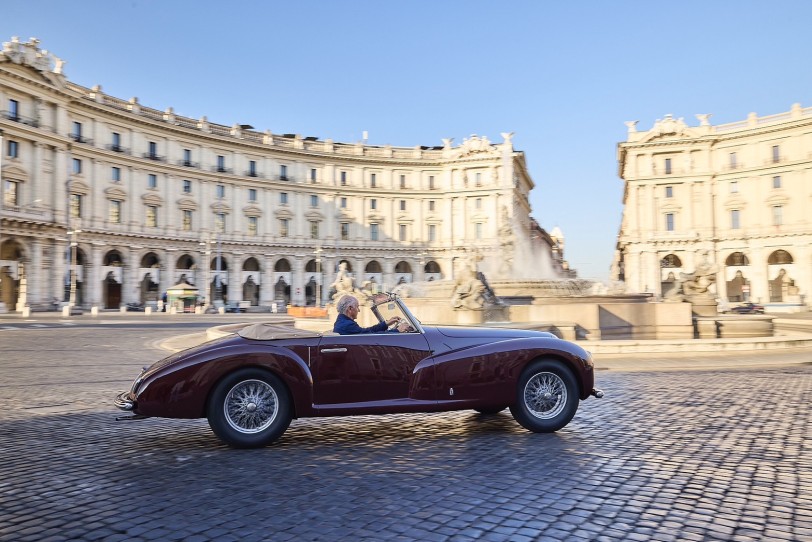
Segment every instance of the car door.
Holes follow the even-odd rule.
[[[352,335],[329,335],[323,336],[315,353],[314,370],[314,407],[318,409],[370,407],[372,403],[380,405],[403,405],[406,411],[421,403],[434,400],[434,369],[428,342],[421,333],[390,333],[384,332]]]

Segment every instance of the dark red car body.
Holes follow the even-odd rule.
[[[251,368],[272,374],[282,382],[290,399],[290,418],[366,414],[447,411],[465,409],[497,411],[517,403],[517,386],[524,370],[534,361],[543,360],[556,365],[574,378],[574,396],[581,400],[603,393],[594,389],[594,368],[590,354],[579,346],[544,332],[499,328],[432,327],[415,322],[416,331],[411,333],[379,333],[352,335],[321,334],[291,329],[281,330],[270,339],[257,339],[235,334],[171,355],[143,371],[130,390],[117,396],[116,406],[142,417],[192,418],[207,417],[213,392],[222,379],[242,369]]]

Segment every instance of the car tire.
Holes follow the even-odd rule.
[[[510,409],[513,416],[520,425],[533,432],[547,433],[556,431],[566,426],[576,413],[579,403],[577,383],[573,373],[560,361],[548,359],[541,359],[530,363],[523,371],[518,381],[516,402]]]
[[[498,406],[500,407],[478,408],[473,409],[480,414],[485,415],[493,415],[498,413],[504,410],[507,406]]]
[[[254,448],[266,446],[281,437],[289,425],[292,417],[290,395],[284,383],[272,373],[257,368],[244,368],[231,373],[222,379],[214,388],[207,406],[207,417],[211,428],[215,435],[228,445],[237,448]]]

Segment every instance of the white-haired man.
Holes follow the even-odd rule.
[[[338,302],[336,306],[338,316],[334,325],[334,332],[342,335],[366,333],[384,332],[391,325],[399,321],[398,317],[394,316],[385,322],[379,322],[378,324],[365,328],[362,327],[355,321],[358,316],[359,310],[359,304],[358,299],[350,295],[344,295]]]

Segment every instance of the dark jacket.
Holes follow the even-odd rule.
[[[381,322],[373,326],[365,328],[360,327],[356,322],[356,321],[343,314],[339,314],[334,326],[333,332],[343,335],[366,333],[383,332],[387,330],[387,326],[386,322]]]

